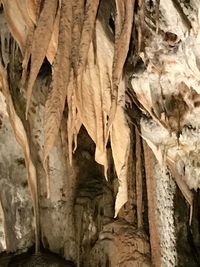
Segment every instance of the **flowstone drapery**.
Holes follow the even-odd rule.
[[[18,163],[23,173],[19,183],[12,181],[13,173],[3,174],[7,167],[6,160],[12,165],[16,155],[3,148],[1,152],[3,165],[1,172],[4,190],[0,191],[1,210],[0,217],[1,249],[9,251],[22,250],[30,246],[35,239],[36,251],[40,251],[40,244],[46,248],[76,262],[78,266],[90,266],[101,264],[107,266],[142,264],[146,266],[150,266],[149,247],[150,242],[152,263],[156,266],[174,266],[180,261],[180,240],[177,220],[184,228],[183,240],[187,239],[186,227],[190,236],[189,246],[194,247],[194,260],[189,252],[183,260],[190,260],[192,267],[198,260],[198,237],[197,232],[198,194],[193,191],[199,189],[199,116],[200,90],[199,84],[200,74],[199,55],[200,1],[167,0],[85,1],[56,0],[58,1],[40,0],[2,0],[0,12],[0,87],[5,99],[7,111],[2,111],[0,115],[0,129],[3,140],[9,119],[13,133],[22,150],[17,149],[21,159]],[[188,204],[182,198],[181,207],[186,204],[185,223],[177,218],[180,211],[175,208],[176,197],[175,192],[180,189]],[[9,213],[8,207],[12,203],[16,203],[13,213]],[[121,249],[122,257],[113,257],[117,249]],[[29,192],[24,180],[26,168]],[[166,236],[162,231],[165,225],[169,228]],[[22,220],[25,211],[27,221]],[[129,242],[131,249],[126,252]],[[16,241],[11,244],[11,237]],[[177,183],[178,189],[172,179]]]

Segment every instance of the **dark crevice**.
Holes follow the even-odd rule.
[[[4,4],[0,3],[0,14],[3,13],[3,5]]]

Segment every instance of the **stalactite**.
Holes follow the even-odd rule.
[[[51,150],[54,144],[59,131],[60,126],[63,115],[67,93],[67,90],[70,78],[71,56],[71,51],[72,43],[71,45],[72,38],[72,34],[71,30],[72,26],[72,4],[70,0],[62,1],[60,19],[59,30],[58,49],[53,69],[52,80],[52,89],[48,97],[45,105],[44,124],[44,132],[45,136],[44,145],[44,167],[46,171],[47,192],[47,196],[50,196],[49,178],[48,171],[48,157]]]
[[[133,21],[134,9],[135,0],[130,0],[124,1],[115,0],[116,7],[115,30],[115,45],[113,62],[112,71],[112,82],[111,101],[111,105],[109,115],[109,119],[107,125],[107,130],[106,143],[108,140],[110,128],[114,120],[116,113],[118,102],[118,89],[120,82],[122,79],[123,68],[126,60],[129,48],[130,41]]]
[[[145,169],[146,179],[147,189],[148,209],[149,231],[150,229],[150,239],[151,247],[152,261],[155,266],[156,267],[160,267],[161,265],[161,258],[160,241],[158,229],[158,225],[156,213],[156,208],[157,210],[156,203],[155,183],[154,178],[154,161],[155,159],[153,153],[146,143],[143,141],[144,150],[145,164]]]
[[[31,54],[31,50],[33,37],[35,28],[35,25],[33,24],[28,28],[28,32],[26,38],[25,43],[21,48],[22,53],[24,57],[23,56],[22,69],[21,86],[21,91],[25,90],[26,81],[27,77],[28,66]],[[34,4],[35,4],[35,10],[32,10],[35,17],[35,22],[34,22],[36,25],[39,18],[40,12],[40,8],[41,0],[37,0]]]
[[[166,37],[168,32],[160,29],[159,21],[164,29],[164,23],[159,20],[159,15],[164,15],[159,10],[159,4],[163,7],[166,2],[173,4],[181,18],[182,22],[189,31],[192,24],[183,11],[177,0],[169,1],[156,0],[153,23],[151,28],[146,34],[146,2],[142,0],[131,0],[123,1],[115,0],[116,6],[116,15],[112,22],[116,25],[112,29],[112,36],[115,41],[109,39],[102,27],[112,27],[100,23],[98,19],[99,0],[80,0],[76,1],[64,0],[51,2],[47,0],[42,1],[42,7],[39,0],[31,2],[36,9],[26,18],[22,6],[17,2],[18,11],[28,32],[20,32],[9,13],[8,1],[3,1],[6,17],[12,33],[20,45],[23,56],[22,87],[28,79],[27,106],[26,113],[28,112],[33,86],[45,57],[49,58],[47,52],[55,28],[59,28],[58,41],[55,45],[54,57],[57,51],[55,62],[48,60],[52,66],[53,83],[46,102],[45,115],[44,167],[47,171],[49,154],[56,141],[63,116],[63,112],[68,104],[68,137],[70,162],[72,163],[72,146],[83,123],[96,145],[96,160],[105,167],[105,175],[107,166],[106,143],[110,141],[119,181],[119,192],[116,203],[116,217],[119,210],[127,200],[127,186],[129,196],[133,197],[131,178],[127,176],[127,155],[129,151],[129,134],[123,111],[124,99],[124,90],[123,71],[125,62],[129,53],[133,56],[142,52],[145,45],[150,45],[145,42],[155,38],[155,51],[147,47],[143,64],[142,73],[136,71],[137,65],[130,69],[129,78],[133,80],[134,97],[142,114],[137,117],[137,125],[144,126],[142,134],[154,150],[161,162],[165,145],[170,147],[172,138],[166,135],[169,140],[168,144],[163,144],[154,138],[152,142],[148,140],[148,128],[146,139],[145,132],[152,120],[157,121],[152,127],[157,128],[157,122],[167,131],[167,124],[163,119],[163,109],[166,114],[167,95],[164,102],[164,91],[160,94],[163,98],[162,105],[153,100],[157,93],[156,88],[145,84],[153,77],[153,83],[159,79],[160,87],[172,67],[176,65],[179,55],[183,59],[183,53],[178,55],[176,51],[181,51],[179,44],[185,41],[178,38],[174,42]],[[156,266],[161,265],[159,241],[155,209],[156,209],[155,188],[153,169],[153,156],[149,147],[145,143],[144,146],[147,190],[148,199],[150,234],[152,249],[152,256]],[[137,132],[136,137],[136,174],[134,173],[136,180],[137,227],[143,227],[143,186],[141,139]],[[190,190],[182,180],[182,176],[177,173],[175,166],[175,161],[170,162],[167,157],[167,164],[170,168],[185,197],[192,207],[193,196]],[[199,78],[198,61],[193,53],[186,63],[193,72],[188,72],[190,77],[195,77],[194,85]],[[131,51],[130,44],[133,22],[137,32],[134,37],[134,45],[138,46]],[[37,218],[37,192],[32,188],[32,194],[34,206],[34,211]],[[48,18],[50,29],[44,37],[44,44],[40,44]],[[174,121],[178,120],[180,125],[180,111],[177,119],[177,113],[172,116]],[[61,3],[60,18],[57,12],[57,2]],[[198,101],[191,104],[191,99],[186,99],[191,107],[198,105]],[[49,195],[49,178],[47,174],[47,195]],[[5,46],[4,37],[1,36],[1,44]],[[186,54],[187,41],[182,48]],[[99,229],[101,221],[97,217],[97,222]],[[191,83],[187,87],[193,86],[191,79],[186,79]],[[171,56],[165,61],[168,51]],[[158,70],[160,66],[162,71],[156,76]],[[38,233],[36,233],[36,244],[38,244]],[[140,81],[141,76],[145,79],[144,83]],[[5,68],[8,64],[4,56]],[[25,150],[27,158],[31,154]],[[30,74],[29,72],[29,62],[31,57]],[[162,48],[166,54],[161,55]],[[178,125],[178,131],[183,129]],[[147,34],[153,35],[148,39]],[[118,120],[113,121],[116,115]],[[176,59],[171,58],[172,53]],[[58,22],[55,27],[56,17]],[[163,42],[163,47],[158,46]],[[29,183],[34,182],[29,179]],[[70,179],[70,183],[75,184]],[[133,223],[133,218],[129,222]],[[192,60],[196,61],[195,65]],[[176,83],[175,90],[178,86]]]
[[[137,51],[138,49],[137,54],[139,55],[141,51],[142,53],[142,48],[143,36],[142,36],[144,32],[144,25],[145,13],[144,15],[145,9],[145,2],[144,0],[140,0],[138,1],[139,11],[139,21],[137,29],[138,27],[138,44]]]
[[[128,196],[128,200],[127,202],[119,212],[119,216],[123,218],[128,222],[133,225],[135,225],[137,218],[136,210],[137,202],[136,179],[137,180],[136,160],[137,156],[136,147],[136,131],[134,125],[130,125],[130,133],[131,131],[130,138],[130,149],[128,161],[127,181]]]
[[[142,170],[141,153],[142,153],[141,148],[142,144],[140,135],[139,134],[136,129],[136,185],[137,203],[137,224],[140,229],[143,225],[143,179]]]
[[[31,45],[31,50],[30,52],[31,58],[30,73],[28,78],[27,91],[26,117],[27,118],[29,108],[32,94],[32,92],[35,81],[40,69],[46,55],[53,31],[54,27],[55,19],[59,8],[58,1],[53,1],[53,2],[46,0],[48,1],[44,1],[44,5],[38,20],[37,25],[34,32]],[[47,29],[47,25],[48,23],[48,27]]]

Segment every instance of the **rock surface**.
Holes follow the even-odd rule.
[[[95,145],[83,127],[78,135],[78,148],[73,158],[73,165],[70,167],[66,133],[67,109],[64,110],[61,127],[54,146],[49,155],[50,199],[46,198],[45,172],[42,166],[44,138],[43,123],[44,106],[48,93],[51,80],[51,69],[49,63],[44,61],[34,87],[28,119],[24,117],[26,94],[22,94],[20,89],[21,67],[21,56],[17,47],[6,28],[5,23],[0,15],[1,44],[4,49],[3,60],[9,71],[10,92],[14,101],[16,111],[26,129],[31,152],[37,172],[39,198],[41,241],[44,247],[76,262],[78,266],[93,267],[112,267],[151,266],[149,242],[147,238],[149,234],[147,212],[152,203],[147,201],[145,182],[143,147],[140,143],[140,160],[133,154],[137,154],[133,131],[131,137],[133,139],[130,178],[123,174],[123,182],[118,183],[116,177],[117,168],[111,167],[106,181],[102,167],[95,162]],[[189,204],[193,205],[193,194],[190,190],[199,188],[199,158],[200,142],[199,97],[200,93],[199,84],[200,75],[199,62],[199,18],[197,2],[179,1],[184,13],[179,13],[173,1],[160,0],[160,34],[155,33],[155,1],[146,1],[149,18],[145,17],[145,27],[144,39],[146,43],[145,53],[140,53],[142,68],[133,72],[128,78],[138,105],[141,109],[136,123],[142,136],[152,149],[160,165],[155,176],[153,168],[149,170],[156,181],[157,202],[154,211],[160,233],[161,261],[164,266],[184,265],[198,266],[198,243],[199,239],[198,224],[198,209],[194,212],[192,225],[190,230],[188,212],[189,208],[181,197],[174,206],[175,185],[166,172],[166,165],[169,166]],[[1,96],[0,110],[0,251],[15,251],[22,252],[34,243],[34,219],[30,194],[27,184],[25,164],[21,149],[16,142],[6,114],[4,101]],[[97,20],[97,50],[89,48],[89,67],[85,73],[87,83],[82,115],[85,114],[85,127],[91,124],[91,115],[93,112],[98,120],[102,114],[93,102],[94,88],[104,89],[93,77],[99,77],[110,86],[109,73],[112,68],[113,46],[112,39],[107,36],[113,31],[112,10],[108,14],[109,25]],[[125,138],[129,145],[129,138],[126,134],[122,136],[118,135],[120,127],[125,121],[123,108],[116,118],[115,140],[109,144],[105,154],[109,151],[109,145],[116,148],[113,159],[120,164],[120,171],[126,172],[127,164],[116,157],[124,151],[128,160],[128,151],[124,150]],[[131,224],[114,218],[114,203],[118,186],[121,186],[123,199],[119,207],[128,199],[128,205],[123,207],[119,217],[126,218]],[[16,31],[27,31],[28,25],[24,18],[16,27]],[[92,124],[92,134],[88,131],[93,140],[97,140],[96,125],[94,120]],[[24,46],[26,32],[20,36],[22,43],[15,37],[19,45]],[[143,230],[136,228],[139,216]],[[89,106],[95,107],[90,115],[87,111]],[[140,171],[134,165],[136,161],[140,161]],[[105,43],[109,48],[109,57],[105,52]],[[97,69],[96,58],[103,66]],[[106,75],[101,76],[99,70],[106,70]],[[124,84],[123,82],[122,102],[124,103]],[[21,12],[16,5],[12,5],[16,11]],[[38,257],[32,256],[33,263]],[[111,98],[108,93],[106,101]],[[136,27],[135,31],[142,30]],[[9,47],[13,49],[10,54]],[[17,37],[17,32],[12,34]],[[135,110],[130,108],[135,115]],[[137,176],[141,179],[138,183]],[[35,23],[33,17],[31,23]],[[188,232],[190,239],[188,243]],[[43,258],[39,257],[41,263]],[[107,62],[108,66],[103,65]]]
[[[0,130],[0,199],[1,203],[0,216],[0,227],[1,231],[0,240],[0,247],[1,251],[5,250],[10,251],[22,250],[33,244],[34,238],[34,234],[32,222],[33,220],[32,204],[30,194],[27,183],[27,176],[23,154],[21,149],[15,139],[5,108],[5,102],[1,93],[0,94],[0,112],[2,115],[1,119],[2,123]]]
[[[109,224],[105,225],[99,235],[99,238],[94,247],[93,247],[89,256],[89,266],[108,266],[113,267],[117,266],[124,267],[130,267],[134,266],[139,267],[151,267],[150,256],[150,248],[148,239],[142,231],[138,230],[134,227],[124,221],[116,221]]]

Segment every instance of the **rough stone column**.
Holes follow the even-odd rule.
[[[156,190],[157,208],[158,228],[160,239],[161,254],[161,258],[162,266],[172,267],[177,266],[177,262],[176,239],[175,229],[174,214],[174,196],[176,188],[175,183],[171,175],[167,172],[166,168],[161,166],[160,166],[158,162],[155,166],[155,178]]]

